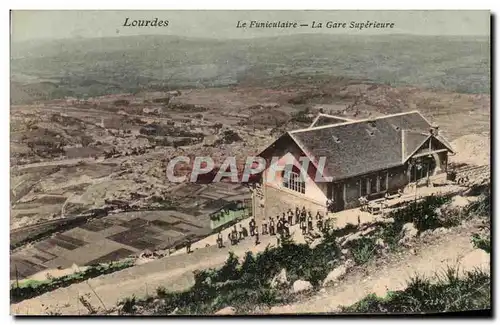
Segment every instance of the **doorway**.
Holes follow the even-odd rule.
[[[343,193],[343,183],[332,183],[328,184],[328,190],[327,197],[333,201],[333,212],[336,212],[344,210],[344,205],[345,205]]]
[[[435,159],[431,156],[421,157],[413,160],[410,170],[410,182],[415,182],[419,180],[427,178],[432,175],[436,167],[436,163]]]

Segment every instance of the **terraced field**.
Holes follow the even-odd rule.
[[[208,217],[201,216],[197,217],[176,211],[142,211],[115,214],[91,221],[83,225],[53,236],[37,243],[30,247],[26,247],[16,252],[11,255],[11,278],[19,277],[24,278],[46,269],[67,268],[73,265],[89,265],[112,261],[146,250],[162,249],[177,245],[187,238],[196,238],[208,235],[211,231]]]

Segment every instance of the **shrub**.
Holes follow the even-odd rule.
[[[163,297],[167,295],[167,292],[165,287],[161,286],[159,286],[158,288],[157,286],[156,293],[158,297]]]
[[[348,307],[341,307],[341,311],[347,313],[410,313],[433,312],[447,312],[482,309],[487,309],[491,308],[490,275],[482,271],[477,270],[468,272],[464,278],[458,278],[458,270],[449,268],[444,275],[439,277],[437,282],[432,282],[431,279],[415,276],[410,280],[407,289],[388,293],[386,297],[382,298],[378,297],[374,294],[370,294],[360,301]]]
[[[216,276],[216,280],[217,282],[221,282],[229,280],[236,280],[239,278],[240,274],[238,267],[239,266],[239,262],[237,257],[233,252],[229,252],[229,256],[224,265],[217,273]]]
[[[356,264],[361,265],[366,263],[376,255],[376,246],[374,238],[363,237],[359,239],[354,240],[349,243],[349,247],[353,255],[354,260]]]
[[[403,225],[407,223],[413,223],[419,232],[440,227],[450,227],[458,224],[459,220],[455,218],[444,218],[435,210],[451,200],[449,197],[431,195],[425,198],[424,200],[416,202],[412,202],[403,208],[399,209],[388,214],[388,217],[393,218],[394,222],[383,226],[379,232],[379,236],[388,244],[391,249],[396,249],[401,238],[401,233]]]
[[[157,314],[169,313],[177,307],[182,313],[195,314],[208,314],[227,306],[237,306],[240,311],[250,310],[257,305],[272,305],[286,302],[284,291],[270,288],[271,279],[284,268],[287,270],[289,280],[293,281],[300,278],[309,281],[314,285],[318,285],[326,276],[334,263],[340,255],[340,249],[336,244],[334,236],[327,234],[322,242],[313,249],[304,244],[297,244],[284,237],[281,247],[267,248],[256,255],[247,252],[241,265],[232,251],[223,266],[219,269],[211,269],[194,272],[195,284],[188,291],[168,293],[161,287],[157,289],[158,296],[164,299],[164,303],[160,309],[153,312]]]
[[[481,194],[479,200],[476,201],[467,206],[466,210],[466,214],[468,215],[489,216],[491,215],[491,209],[490,202],[491,198],[490,189],[491,184],[487,184],[489,185],[483,189]]]
[[[293,114],[290,121],[292,122],[305,123],[309,124],[313,122],[314,118],[309,113],[309,108],[304,109],[306,110],[302,110]],[[293,104],[297,104],[302,103],[301,101],[300,102],[296,102]]]
[[[72,284],[84,281],[88,279],[96,277],[100,275],[112,273],[132,266],[134,265],[134,260],[130,259],[108,263],[90,266],[85,270],[64,276],[43,281],[28,280],[20,283],[19,287],[13,286],[10,290],[11,303],[16,303],[23,300],[38,296],[44,293],[49,292],[61,287],[66,287]]]
[[[238,133],[232,130],[225,130],[221,138],[216,140],[214,143],[214,146],[217,146],[223,144],[231,144],[235,142],[238,142],[243,141],[243,140]]]
[[[118,106],[127,106],[131,103],[127,100],[123,99],[118,99],[120,100],[115,100],[113,103],[113,105]]]
[[[136,298],[134,294],[132,297],[128,297],[123,300],[122,303],[122,307],[121,311],[125,313],[131,314],[135,312],[134,308],[136,304]]]
[[[488,253],[491,253],[491,245],[490,238],[485,237],[478,234],[473,234],[472,239],[473,246],[476,248],[481,249]]]

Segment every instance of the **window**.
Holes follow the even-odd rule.
[[[387,172],[384,172],[380,174],[379,179],[380,188],[380,192],[383,192],[387,190]]]
[[[371,176],[370,175],[369,182],[369,186],[370,194],[378,193],[377,175],[376,174]]]
[[[366,196],[367,194],[367,185],[369,181],[369,179],[365,178],[360,180],[360,197]]]
[[[305,183],[301,178],[299,173],[293,171],[285,172],[284,170],[283,175],[283,186],[290,189],[303,194],[305,193]]]
[[[428,157],[424,158],[418,159],[413,162],[412,163],[410,171],[410,178],[411,182],[415,182],[421,179],[427,178],[430,174],[431,175],[436,165],[434,160],[432,159],[434,158],[426,158]]]

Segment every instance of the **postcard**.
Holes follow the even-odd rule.
[[[11,12],[10,105],[10,309],[11,315],[125,315],[129,316],[258,315],[392,315],[461,313],[491,316],[490,231],[491,15],[489,11],[429,11],[235,10],[231,11],[15,10]]]

